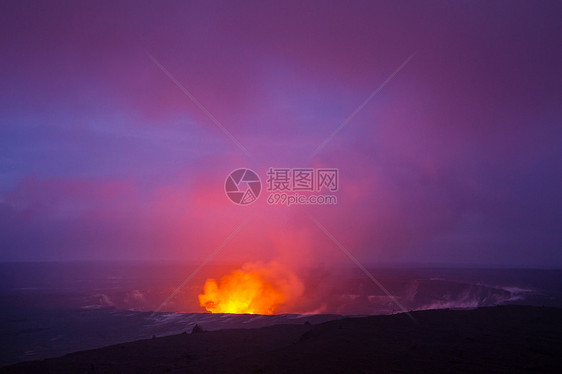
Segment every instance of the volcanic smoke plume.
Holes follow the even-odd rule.
[[[267,264],[257,263],[246,263],[242,267],[222,277],[218,283],[215,279],[208,279],[205,284],[203,294],[199,294],[200,305],[210,312],[217,313],[275,314],[279,307],[285,307],[293,303],[303,294],[304,286],[296,275],[276,262],[271,262]]]

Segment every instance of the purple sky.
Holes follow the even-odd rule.
[[[305,214],[308,210],[347,248],[366,264],[398,263],[561,267],[562,259],[562,7],[556,1],[489,1],[289,2],[89,2],[4,2],[0,10],[1,59],[0,144],[0,260],[103,260],[124,259],[202,261],[248,216],[253,216],[225,248],[220,260],[252,261],[279,258],[303,264],[348,260]],[[225,177],[235,168],[250,167],[263,177],[269,167],[337,167],[341,172],[337,206],[309,207],[269,207],[264,196],[251,206],[239,207],[227,200],[223,188]],[[248,149],[248,157],[160,70],[147,54],[152,55]],[[414,56],[312,160],[311,153],[414,52]]]

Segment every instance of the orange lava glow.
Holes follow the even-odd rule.
[[[269,315],[275,313],[278,307],[286,304],[302,294],[303,288],[302,284],[295,275],[281,268],[278,264],[273,263],[266,266],[259,264],[245,264],[242,269],[236,270],[222,277],[218,283],[215,279],[208,279],[205,284],[203,293],[199,295],[199,304],[208,311],[214,313],[263,314]]]

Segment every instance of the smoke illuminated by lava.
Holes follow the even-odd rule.
[[[214,279],[208,279],[205,284],[203,294],[199,295],[199,304],[211,313],[221,313],[274,314],[279,306],[284,306],[296,300],[304,291],[303,285],[296,275],[276,263],[272,262],[266,265],[259,263],[246,263],[242,268],[224,276],[218,282]]]

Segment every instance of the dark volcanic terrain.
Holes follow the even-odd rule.
[[[562,309],[524,306],[500,306],[466,310],[435,310],[411,312],[414,321],[406,314],[341,319],[320,324],[281,325],[252,329],[236,329],[176,335],[115,345],[99,349],[74,353],[62,357],[18,364],[2,368],[1,373],[174,373],[197,372],[242,373],[291,373],[300,372],[313,373],[464,372],[562,372]]]

